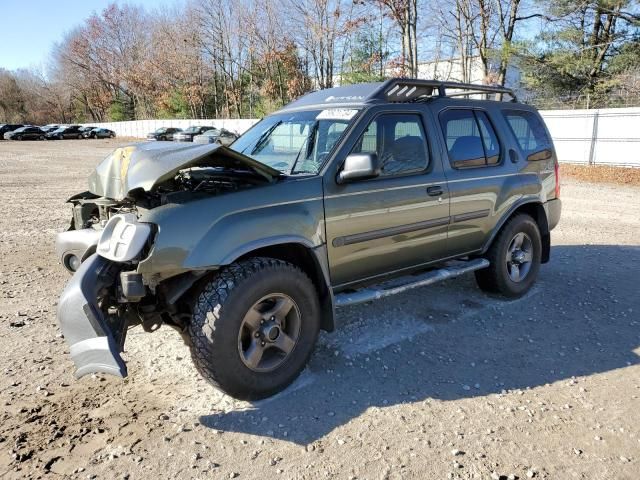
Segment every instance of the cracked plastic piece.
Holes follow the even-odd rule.
[[[111,262],[93,253],[80,267],[68,283],[63,292],[58,307],[58,320],[63,334],[70,347],[70,352],[76,368],[76,378],[92,373],[106,373],[120,377],[127,377],[127,368],[119,353],[120,349],[112,331],[106,321],[103,314],[97,304],[98,291],[113,283],[116,273],[112,267]]]
[[[130,213],[115,215],[111,217],[102,232],[97,248],[97,253],[107,259],[117,262],[125,262],[134,259],[141,251],[149,237],[151,230],[149,224],[138,223],[136,216]]]

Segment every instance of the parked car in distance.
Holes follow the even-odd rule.
[[[234,142],[239,136],[235,133],[225,129],[217,129],[213,128],[215,129],[208,130],[203,133],[199,135],[194,136],[193,141],[195,143],[201,144],[216,143],[227,146]]]
[[[72,125],[70,126],[64,126],[50,132],[46,134],[46,138],[50,140],[76,139],[83,139],[83,133],[81,130],[82,127],[79,125]]]
[[[4,140],[45,140],[45,132],[38,127],[34,126],[25,126],[19,128],[15,130],[4,133]]]
[[[128,329],[138,324],[149,333],[164,325],[175,328],[185,339],[198,372],[214,386],[239,399],[258,399],[277,393],[296,379],[310,357],[320,329],[330,332],[337,328],[335,308],[365,303],[473,272],[479,289],[513,299],[528,293],[551,254],[551,233],[561,218],[559,167],[553,142],[538,110],[519,101],[511,90],[501,87],[398,78],[379,83],[358,84],[309,93],[263,119],[240,137],[231,148],[220,145],[139,143],[114,150],[89,177],[89,190],[68,199],[73,206],[71,229],[57,235],[56,252],[64,267],[75,272],[58,301],[58,320],[79,376],[102,372],[124,377],[128,371],[122,355]],[[548,280],[540,288],[555,288]]]
[[[84,132],[83,133],[84,138],[91,138],[95,139],[102,138],[116,138],[116,133],[109,129],[98,127],[96,127]]]
[[[48,125],[41,126],[40,129],[44,131],[42,132],[48,133],[53,131],[61,127],[63,125],[55,124],[46,124]]]
[[[173,140],[179,142],[193,142],[194,137],[214,128],[213,126],[192,126],[178,133],[174,134]]]
[[[0,139],[4,138],[5,133],[13,131],[24,126],[23,124],[1,124],[0,127]]]
[[[166,141],[172,141],[174,138],[174,134],[182,132],[182,129],[173,127],[161,127],[156,130],[147,134],[147,140]]]
[[[87,136],[85,134],[89,132],[95,128],[98,128],[94,126],[81,126],[79,130],[82,134],[83,138],[87,138]]]

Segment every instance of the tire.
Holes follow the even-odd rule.
[[[81,135],[80,133],[77,137],[78,141],[79,140],[83,139],[82,133]]]
[[[45,137],[42,135],[41,134],[38,138],[38,140],[43,141],[45,140]]]
[[[533,218],[525,214],[518,214],[509,220],[497,235],[487,253],[486,258],[491,262],[489,267],[475,272],[476,282],[481,289],[488,292],[500,294],[509,298],[518,298],[528,292],[535,282],[540,268],[542,247],[540,231]]]
[[[202,287],[196,299],[188,332],[191,342],[191,353],[195,366],[202,376],[214,386],[237,399],[252,400],[268,397],[284,389],[296,379],[305,366],[314,348],[320,325],[320,309],[316,290],[312,282],[302,270],[292,264],[272,258],[256,257],[228,266]]]

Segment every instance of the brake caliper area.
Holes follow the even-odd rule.
[[[107,319],[98,303],[105,291],[113,287],[119,272],[119,266],[95,253],[84,262],[71,278],[61,295],[58,307],[58,320],[63,334],[70,348],[70,352],[76,367],[76,378],[92,373],[106,373],[125,378],[127,374],[126,366],[120,355],[123,345],[127,327],[125,317],[121,316]]]

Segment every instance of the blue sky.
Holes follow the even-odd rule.
[[[11,70],[33,66],[41,66],[46,60],[54,43],[60,41],[66,32],[71,30],[94,12],[99,12],[114,0],[3,0],[0,4],[0,67]],[[171,5],[182,2],[178,0],[130,0],[126,2],[115,1],[120,4],[125,3],[141,5],[148,9],[163,5]]]

